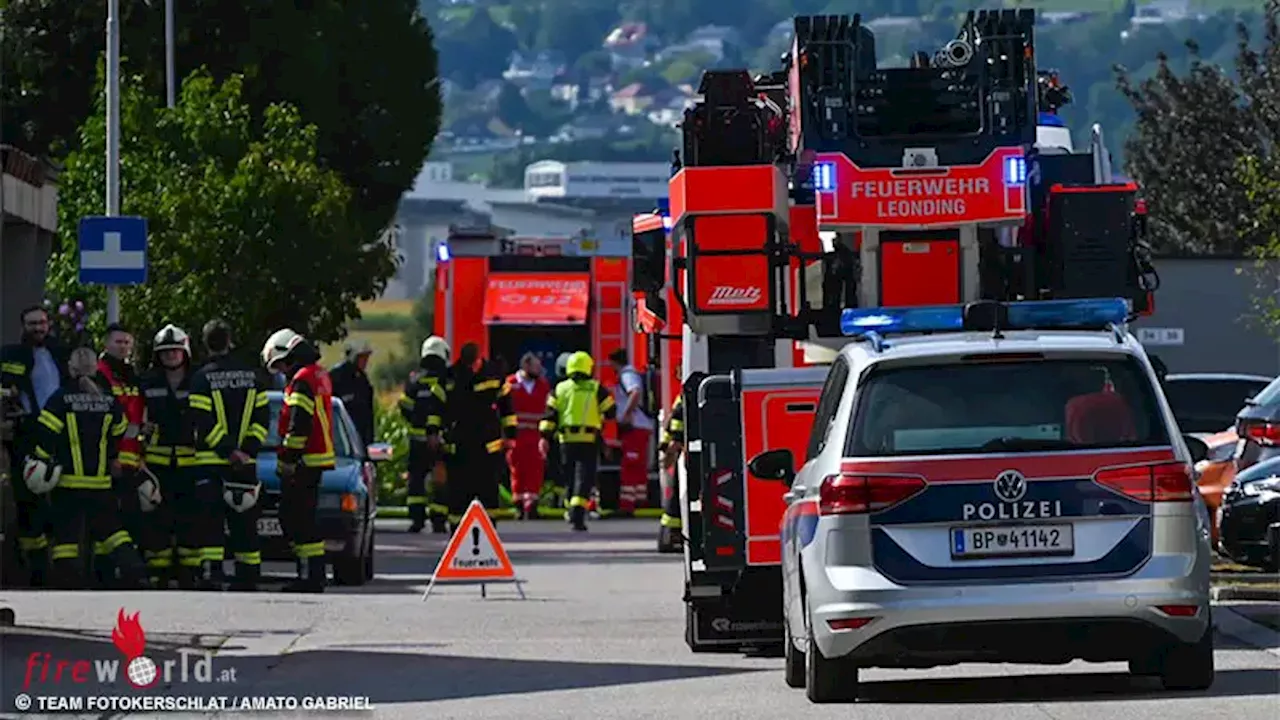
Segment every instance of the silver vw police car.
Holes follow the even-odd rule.
[[[1181,436],[1144,349],[1124,328],[1129,310],[1124,300],[1077,300],[922,308],[847,310],[841,321],[846,335],[857,336],[835,359],[824,386],[805,458],[795,459],[788,450],[769,450],[750,461],[755,474],[791,482],[782,532],[787,685],[804,688],[813,703],[856,699],[860,668],[923,668],[967,662],[1046,663],[1127,661],[1132,674],[1157,676],[1168,689],[1206,689],[1215,678],[1209,595],[1210,547],[1191,465],[1207,451],[1202,442]]]

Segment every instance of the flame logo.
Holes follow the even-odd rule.
[[[116,626],[111,633],[112,642],[128,661],[142,656],[145,650],[146,640],[145,632],[138,619],[140,613],[135,613],[131,616],[125,615],[125,610],[121,608],[118,614]]]

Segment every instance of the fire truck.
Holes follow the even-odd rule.
[[[670,180],[669,211],[637,216],[632,228],[637,325],[648,334],[648,353],[667,379],[666,399],[683,394],[687,451],[678,466],[684,532],[686,641],[695,652],[749,648],[778,649],[782,643],[779,527],[789,487],[749,472],[749,459],[766,449],[785,448],[804,458],[830,357],[845,342],[838,325],[841,309],[963,304],[974,301],[1096,297],[1127,297],[1136,315],[1150,313],[1157,282],[1143,240],[1145,213],[1135,185],[1113,178],[1101,131],[1095,126],[1088,149],[1075,151],[1055,111],[1071,98],[1055,73],[1036,69],[1032,10],[969,11],[955,39],[937,51],[915,53],[908,68],[877,65],[874,33],[856,16],[796,16],[793,43],[780,71],[753,77],[746,71],[706,71],[700,84],[701,100],[684,115],[679,169]]]

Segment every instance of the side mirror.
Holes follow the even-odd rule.
[[[789,484],[794,477],[795,472],[793,455],[789,449],[774,449],[759,454],[752,458],[748,464],[748,470],[758,478],[782,481]]]
[[[1193,464],[1206,460],[1209,454],[1209,447],[1204,441],[1196,437],[1184,434],[1183,438],[1185,443],[1190,451]]]
[[[665,286],[666,264],[666,231],[656,216],[653,221],[659,223],[656,227],[632,233],[632,291],[657,294]]]
[[[371,443],[367,448],[367,455],[369,460],[376,463],[390,461],[394,455],[394,450],[393,446],[387,443]]]

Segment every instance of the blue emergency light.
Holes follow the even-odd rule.
[[[1003,303],[1006,316],[1000,323],[1000,329],[1008,330],[1031,329],[1092,329],[1124,324],[1130,316],[1129,302],[1121,298],[1092,298],[1085,299],[1013,302]],[[847,336],[855,336],[869,333],[955,332],[966,329],[966,305],[947,305],[894,308],[853,308],[844,310],[841,317],[841,332]]]
[[[1027,166],[1025,157],[1006,157],[1004,167],[1004,179],[1006,187],[1012,187],[1024,185],[1027,179]]]
[[[1037,126],[1054,127],[1066,127],[1065,123],[1057,114],[1042,111],[1038,113]]]
[[[828,193],[836,191],[836,170],[835,163],[831,162],[821,162],[815,164],[812,169],[812,179],[815,192],[821,192]]]
[[[451,256],[450,249],[446,241],[439,241],[436,246],[436,258],[438,263],[445,263],[449,261]]]

